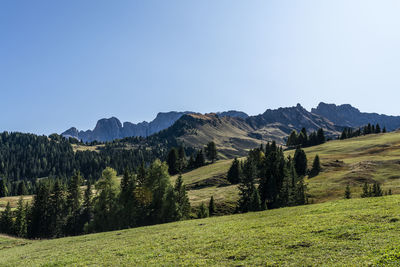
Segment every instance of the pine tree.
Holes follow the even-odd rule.
[[[310,175],[308,176],[312,177],[316,176],[320,173],[321,169],[319,156],[317,155],[316,155],[313,162],[312,169],[310,171]]]
[[[205,165],[205,161],[203,151],[201,149],[197,152],[195,162],[196,169],[197,168],[201,167]]]
[[[155,160],[150,166],[148,170],[148,178],[146,182],[145,188],[151,192],[151,202],[148,208],[151,211],[146,222],[146,223],[151,224],[160,223],[165,221],[163,215],[167,213],[170,215],[171,208],[173,203],[176,203],[173,201],[173,194],[169,193],[173,189],[170,183],[170,177],[168,173],[168,167],[166,163],[163,163],[159,160]],[[164,202],[167,197],[169,197],[171,205],[166,205]]]
[[[369,187],[367,183],[364,183],[363,189],[363,193],[361,195],[362,198],[370,197],[370,191]]]
[[[136,225],[135,214],[136,201],[135,197],[136,181],[134,174],[126,170],[125,170],[120,186],[121,190],[119,198],[120,208],[120,213],[119,226],[123,228],[132,227]]]
[[[30,221],[28,228],[28,236],[32,238],[51,237],[48,229],[51,227],[51,212],[52,210],[50,198],[50,187],[48,182],[40,182],[38,186],[37,193],[34,198],[32,206],[30,210],[30,217],[28,221]]]
[[[190,156],[187,167],[189,170],[192,169],[194,169],[196,166],[195,160],[193,154],[191,155]]]
[[[197,218],[202,219],[200,218],[205,218],[209,217],[208,209],[207,209],[205,204],[203,202],[198,209],[197,214]]]
[[[170,175],[174,175],[178,173],[179,172],[178,159],[178,151],[175,149],[177,148],[172,148],[169,152],[167,156],[167,158],[168,170]]]
[[[387,131],[385,126],[382,131],[382,133],[386,133]]]
[[[9,202],[7,202],[7,205],[5,210],[1,213],[0,220],[0,232],[10,235],[14,234],[13,233],[13,229],[14,229],[12,216],[11,207]]]
[[[340,140],[343,140],[348,138],[347,133],[347,129],[344,129],[342,132],[341,137],[340,135]]]
[[[317,132],[318,144],[321,144],[325,143],[326,140],[324,132],[322,128],[319,128]]]
[[[383,193],[381,188],[379,184],[378,183],[374,183],[372,190],[372,196],[377,197],[379,197],[383,195]]]
[[[186,189],[186,187],[183,182],[182,176],[180,174],[177,180],[176,180],[174,189],[175,193],[175,197],[177,205],[177,220],[184,219],[188,219],[190,214],[190,204]]]
[[[208,159],[210,161],[213,163],[217,160],[217,150],[216,145],[213,141],[208,143],[205,149],[205,152]]]
[[[65,204],[66,206],[65,197],[65,193],[63,189],[59,180],[57,180],[54,185],[54,187],[52,193],[50,197],[51,213],[51,224],[49,230],[48,228],[49,234],[49,235],[55,237],[59,237],[63,235],[63,231],[62,229],[64,225],[65,221],[65,215],[66,217],[65,210]]]
[[[351,197],[351,193],[349,184],[347,184],[345,191],[344,199],[345,198],[346,199],[350,199]]]
[[[375,133],[381,133],[381,129],[379,124],[376,124],[375,131]]]
[[[298,138],[297,133],[294,129],[289,136],[286,144],[289,147],[297,146],[298,144]]]
[[[8,195],[8,189],[6,183],[7,182],[3,179],[1,179],[0,182],[0,198],[3,197],[9,196]]]
[[[257,170],[254,163],[250,160],[246,160],[243,167],[243,177],[239,186],[239,192],[240,198],[238,202],[238,210],[243,213],[251,211],[255,211],[260,210],[261,206],[259,195],[258,196],[258,204],[257,201],[257,193],[258,195],[257,189],[255,186],[255,179]]]
[[[93,196],[92,190],[92,186],[90,180],[89,182],[88,180],[86,189],[84,193],[84,197],[83,204],[82,209],[83,207],[82,218],[81,222],[82,220],[83,227],[82,232],[88,233],[91,232],[90,225],[91,222],[93,218],[93,205],[92,194]]]
[[[76,172],[71,178],[69,184],[68,183],[67,203],[71,213],[77,211],[80,207],[81,198],[82,196],[80,187],[83,179],[80,173],[81,172]]]
[[[173,188],[169,187],[166,190],[165,198],[162,203],[162,215],[159,222],[170,222],[175,221],[179,219],[178,209],[178,205],[176,200],[176,196],[174,191]]]
[[[302,128],[302,129],[299,134],[298,137],[298,144],[304,147],[307,146],[308,142],[308,137],[307,132],[305,128]]]
[[[227,176],[227,180],[232,184],[236,184],[240,182],[241,171],[240,164],[240,163],[236,157],[233,161],[231,166],[229,170],[228,171]]]
[[[27,226],[26,213],[26,209],[24,205],[22,195],[19,199],[17,206],[16,212],[16,216],[14,227],[14,234],[19,237],[23,238],[27,237]]]
[[[17,194],[18,196],[27,195],[28,193],[26,186],[25,181],[20,181],[22,182],[19,182],[17,190]]]
[[[185,150],[183,146],[180,146],[178,152],[178,170],[179,172],[183,172],[187,167],[187,162]]]
[[[211,216],[215,215],[216,210],[215,201],[214,203],[214,198],[212,195],[209,202],[208,211],[209,209],[209,216]]]
[[[294,164],[296,171],[297,174],[301,176],[305,176],[307,171],[307,158],[305,152],[301,148],[297,148],[294,155]]]

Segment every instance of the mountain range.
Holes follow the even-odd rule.
[[[346,127],[354,128],[363,126],[369,123],[378,123],[390,130],[394,130],[400,127],[400,117],[361,112],[350,105],[343,105],[321,103],[309,112],[299,104],[293,107],[280,108],[272,110],[268,108],[262,115],[250,116],[243,112],[233,110],[224,112],[204,114],[192,112],[173,112],[158,113],[155,119],[150,122],[143,122],[136,124],[128,122],[121,123],[116,117],[99,120],[93,130],[80,131],[73,127],[66,131],[61,135],[79,139],[85,142],[98,141],[108,141],[136,136],[147,137],[152,135],[163,138],[172,136],[187,146],[196,147],[201,147],[209,141],[214,140],[222,153],[228,157],[244,154],[247,149],[255,147],[267,141],[274,140],[283,145],[287,136],[293,130],[299,131],[304,127],[310,132],[322,128],[328,137],[336,137]]]

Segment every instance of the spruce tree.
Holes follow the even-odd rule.
[[[84,193],[83,205],[82,206],[83,210],[82,215],[82,219],[83,227],[82,232],[89,233],[90,231],[91,233],[90,224],[93,218],[93,205],[92,194],[93,196],[92,190],[92,186],[90,180],[88,180],[86,189]]]
[[[376,124],[375,131],[375,133],[381,133],[381,129],[379,124]]]
[[[197,212],[197,218],[202,219],[200,218],[205,218],[209,217],[208,209],[207,208],[205,204],[203,202],[198,209]]]
[[[136,225],[135,218],[135,211],[136,201],[134,192],[136,187],[136,178],[134,174],[126,170],[125,170],[120,186],[120,194],[119,198],[120,208],[120,213],[119,226],[122,228],[132,227]]]
[[[241,181],[239,185],[239,192],[240,198],[238,202],[238,210],[243,213],[251,211],[255,211],[260,210],[261,206],[260,207],[259,194],[258,197],[258,204],[257,201],[257,193],[258,195],[257,189],[255,186],[255,179],[257,171],[254,163],[250,160],[246,160],[243,167],[243,176]]]
[[[17,194],[18,196],[27,195],[28,193],[26,186],[25,181],[22,181],[18,183]]]
[[[32,206],[30,212],[30,216],[29,220],[30,222],[28,226],[28,237],[34,238],[51,237],[51,232],[48,231],[51,227],[52,210],[50,198],[50,187],[48,182],[44,181],[45,182],[40,182],[38,186],[37,193],[34,198]]]
[[[210,161],[213,163],[217,160],[217,151],[216,144],[212,141],[208,143],[205,149],[205,152],[208,159]]]
[[[382,133],[386,133],[387,131],[386,127],[384,127],[382,131]]]
[[[163,215],[170,211],[171,206],[173,204],[173,195],[169,192],[173,189],[170,183],[170,177],[168,173],[168,168],[167,164],[160,161],[161,160],[155,160],[150,166],[148,170],[148,178],[146,182],[145,188],[152,193],[151,202],[149,206],[150,213],[146,222],[150,224],[160,223],[165,221]],[[170,206],[164,204],[166,197],[169,197],[170,201]]]
[[[321,169],[319,156],[317,155],[316,155],[313,162],[312,167],[311,171],[310,169],[310,175],[308,176],[312,177],[316,176],[320,173]]]
[[[240,164],[240,163],[236,157],[233,161],[231,166],[229,170],[228,171],[227,176],[227,180],[232,184],[236,184],[240,182],[241,171]]]
[[[172,148],[169,152],[167,156],[167,158],[168,170],[170,175],[174,175],[178,173],[179,172],[178,157],[178,151],[175,149],[177,148]]]
[[[17,208],[15,213],[16,217],[15,215],[14,234],[17,236],[23,238],[27,237],[27,226],[26,209],[24,205],[22,195],[19,199],[17,206]]]
[[[7,205],[5,209],[1,214],[0,219],[0,232],[10,235],[15,234],[13,233],[14,227],[13,223],[11,207],[9,202],[7,202]]]
[[[289,147],[297,146],[298,144],[298,138],[297,133],[294,129],[289,136],[286,144]]]
[[[184,219],[188,219],[190,214],[190,204],[186,189],[186,187],[183,182],[182,176],[180,174],[177,180],[176,180],[174,189],[175,193],[175,198],[177,205],[177,220]]]
[[[381,188],[379,184],[380,183],[375,182],[372,188],[372,196],[377,197],[379,197],[383,195],[382,189]]]
[[[362,198],[370,197],[370,191],[369,187],[367,183],[364,183],[363,190],[363,191],[361,195]]]
[[[6,183],[7,182],[3,179],[1,179],[0,182],[0,198],[3,197],[9,196],[8,195],[8,189]]]
[[[197,168],[201,167],[205,165],[205,161],[203,152],[201,149],[197,152],[195,162],[195,167]]]
[[[351,197],[351,192],[349,184],[347,184],[345,191],[344,199],[345,198],[346,199],[350,199]]]
[[[55,237],[59,237],[63,235],[63,229],[65,221],[65,215],[66,217],[65,210],[66,210],[65,205],[66,204],[65,199],[65,193],[59,180],[56,180],[52,193],[50,197],[51,213],[51,224],[49,229],[48,229],[50,236]]]
[[[305,176],[307,171],[307,158],[305,152],[301,148],[297,148],[294,155],[294,163],[295,169],[297,174],[301,176]]]
[[[178,170],[179,172],[183,172],[187,167],[187,162],[185,150],[183,146],[180,146],[178,152]]]
[[[215,201],[214,203],[214,198],[212,195],[209,202],[208,211],[209,209],[209,216],[211,216],[215,215],[216,210]]]
[[[324,132],[322,128],[319,128],[317,132],[318,144],[322,144],[325,143],[326,140]]]
[[[69,208],[71,213],[75,212],[76,211],[80,208],[81,200],[82,196],[80,187],[83,179],[79,171],[74,173],[69,182],[68,187],[67,200],[67,204]]]

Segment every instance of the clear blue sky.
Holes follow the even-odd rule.
[[[126,1],[75,0],[61,1],[1,0],[0,5],[0,130],[31,132],[45,134],[60,132],[74,125],[80,129],[93,128],[97,120],[104,117],[116,116],[123,121],[135,122],[153,119],[158,111],[183,110],[206,112],[234,109],[242,110],[250,114],[259,114],[270,108],[300,104],[309,109],[322,101],[339,104],[349,103],[365,111],[399,115],[400,85],[400,1],[333,0],[329,1],[288,1],[284,0],[242,1],[237,0],[167,1],[162,0]]]

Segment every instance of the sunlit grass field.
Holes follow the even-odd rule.
[[[359,197],[362,191],[362,187],[365,182],[370,183],[379,182],[385,192],[391,189],[393,194],[400,193],[400,132],[393,132],[391,133],[370,135],[344,140],[338,140],[330,141],[322,145],[306,148],[305,149],[308,158],[309,168],[311,168],[312,162],[316,154],[319,154],[323,170],[318,176],[306,180],[308,187],[308,191],[311,202],[316,203],[343,198],[346,185],[349,184],[354,197]],[[217,203],[225,201],[230,205],[235,204],[238,198],[236,186],[210,186],[189,191],[189,196],[195,206],[203,202],[207,202],[212,195],[217,198]],[[217,177],[226,177],[227,172],[231,164],[232,160],[223,160],[214,164],[205,166],[183,175],[184,182],[189,185]],[[293,155],[295,152],[290,150],[285,152],[286,155]]]
[[[342,200],[318,204],[272,210],[260,212],[186,221],[126,230],[49,240],[38,241],[29,241],[0,237],[0,266],[150,266],[199,266],[203,265],[226,266],[319,266],[323,265],[348,266],[364,266],[380,264],[400,266],[400,195],[375,198]]]

